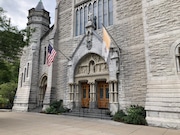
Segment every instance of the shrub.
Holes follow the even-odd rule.
[[[147,125],[147,123],[145,119],[146,115],[146,113],[143,107],[141,106],[135,105],[131,105],[130,108],[127,109],[127,115],[121,110],[115,113],[114,117],[113,115],[113,120],[115,121],[124,122],[130,124],[145,125]]]
[[[50,104],[50,107],[45,110],[45,113],[50,114],[59,114],[65,112],[66,112],[66,110],[63,106],[63,100],[58,100],[60,101],[55,101]]]
[[[116,121],[123,122],[124,121],[124,117],[127,115],[121,110],[118,111],[118,113],[117,111],[113,117],[113,120]]]
[[[48,107],[45,111],[45,113],[50,114],[57,114],[58,113],[56,108],[55,108],[52,106]]]
[[[145,119],[146,115],[146,113],[143,107],[141,106],[136,105],[132,105],[127,111],[127,115],[128,116],[124,117],[124,121],[125,123],[134,124],[141,125],[145,125],[147,124]]]

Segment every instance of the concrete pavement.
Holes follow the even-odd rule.
[[[59,115],[50,115],[37,113],[33,113],[11,112],[0,112],[0,135],[180,135],[180,130],[153,127],[132,125],[116,122],[109,120],[104,120],[94,119],[75,117]]]

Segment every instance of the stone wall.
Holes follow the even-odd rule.
[[[138,104],[144,106],[145,104],[146,82],[146,74],[144,44],[143,22],[142,15],[142,7],[141,0],[134,1],[118,0],[114,0],[114,6],[113,4],[114,14],[114,25],[107,27],[108,31],[122,50],[120,57],[120,66],[121,68],[119,76],[119,100],[120,108],[123,109],[132,104]],[[58,49],[62,51],[67,57],[71,56],[73,52],[80,42],[83,36],[73,37],[74,29],[74,13],[73,6],[74,8],[73,2],[67,1],[58,8],[62,8],[59,13],[59,29],[58,27],[59,34],[59,38]],[[58,97],[62,99],[69,99],[68,95],[67,72],[67,64],[68,60],[60,53],[58,53],[58,74],[57,81]],[[97,30],[95,31],[101,35],[101,30]],[[69,3],[69,5],[66,4]]]
[[[117,0],[116,2],[117,7],[115,8],[117,9],[115,14],[116,16],[116,22],[113,29],[112,28],[112,33],[110,29],[110,31],[118,44],[122,50],[121,52],[120,59],[120,64],[119,85],[119,99],[120,109],[124,109],[132,104],[145,106],[146,81],[147,79],[146,74],[145,55],[144,40],[142,10],[142,5],[141,0],[133,1]]]
[[[160,1],[152,0],[143,0],[143,9],[145,38],[146,56],[147,72],[148,80],[146,104],[147,118],[148,123],[151,125],[167,127],[180,128],[179,113],[180,112],[179,108],[180,90],[179,92],[180,86],[179,74],[177,71],[175,60],[175,48],[180,42],[176,42],[180,39],[180,17],[179,19],[180,14],[178,10],[176,10],[180,8],[180,0],[158,0]]]

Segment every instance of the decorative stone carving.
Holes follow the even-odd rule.
[[[75,74],[78,75],[88,75],[92,74],[107,73],[108,71],[108,67],[104,60],[104,59],[99,56],[95,54],[91,54],[89,55],[83,59],[81,60],[76,69]]]
[[[90,31],[88,31],[87,38],[87,47],[89,51],[92,47],[92,37],[90,33]]]
[[[89,74],[92,73],[96,72],[95,71],[95,65],[94,61],[91,60],[89,64]]]
[[[93,31],[95,27],[93,21],[93,15],[90,11],[88,14],[88,21],[86,25],[86,37],[87,47],[89,51],[92,47],[92,37]]]

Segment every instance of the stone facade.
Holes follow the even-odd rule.
[[[161,0],[157,1],[153,0],[144,0],[143,3],[144,26],[145,38],[146,60],[147,74],[148,81],[147,86],[146,102],[147,120],[149,124],[157,126],[180,128],[179,104],[180,102],[180,84],[178,68],[178,64],[176,60],[176,50],[179,43],[180,33],[180,19],[179,17],[180,13],[176,11],[180,6],[180,1],[178,0],[173,1],[165,0]]]
[[[147,122],[151,125],[166,127],[180,128],[179,113],[180,94],[179,71],[179,65],[180,61],[179,57],[178,46],[180,43],[180,35],[179,24],[180,22],[178,9],[180,5],[180,0],[133,0],[113,0],[113,25],[107,26],[106,28],[111,38],[111,45],[108,62],[104,61],[102,50],[103,43],[102,36],[102,29],[94,30],[93,22],[90,18],[86,26],[86,31],[83,35],[75,36],[76,24],[75,20],[76,15],[75,8],[78,6],[83,6],[88,2],[92,3],[99,0],[57,0],[55,25],[51,28],[48,27],[49,23],[48,14],[44,9],[40,11],[34,11],[32,8],[29,12],[29,19],[28,26],[38,29],[33,34],[30,46],[24,48],[24,52],[21,58],[18,89],[15,98],[13,110],[27,111],[42,105],[45,110],[53,100],[58,100],[62,99],[65,106],[72,109],[81,106],[81,100],[83,95],[81,85],[85,83],[89,86],[90,108],[97,108],[99,104],[98,97],[99,84],[103,82],[109,86],[108,109],[113,113],[121,109],[125,109],[131,105],[139,105],[144,106],[147,112]],[[45,52],[50,42],[57,52],[55,59],[52,65],[48,67],[45,63]],[[29,77],[25,78],[26,80],[22,82],[24,71],[28,61],[29,63]]]

